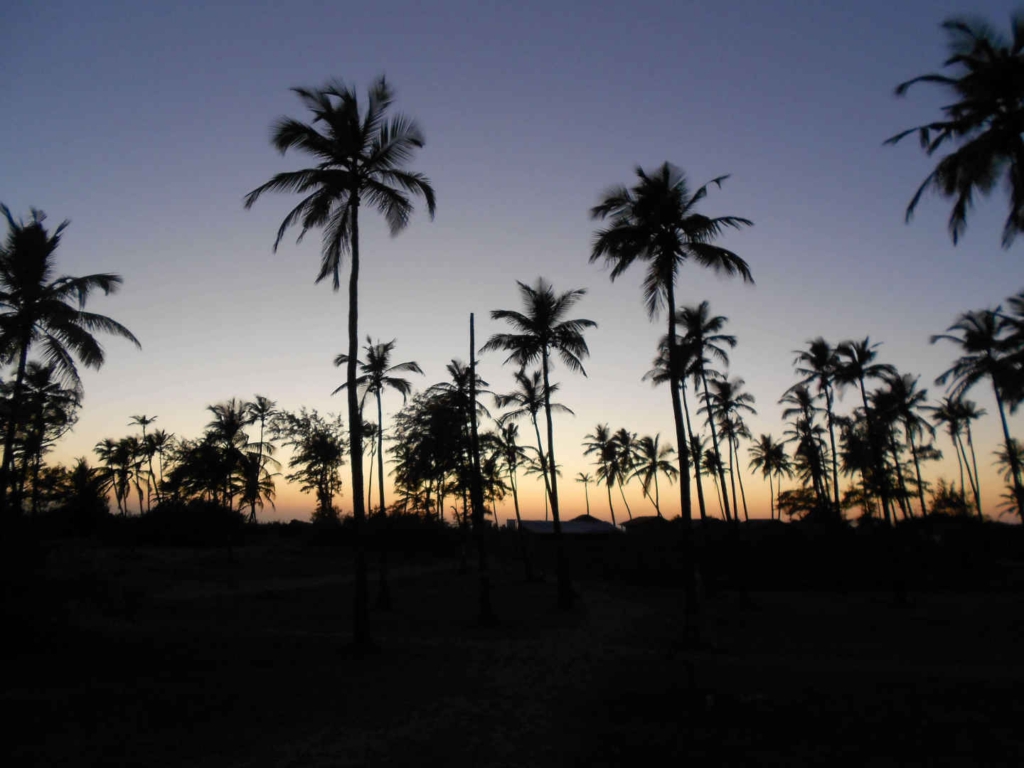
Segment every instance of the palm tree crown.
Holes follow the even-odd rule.
[[[915,193],[906,209],[906,220],[910,220],[923,193],[930,188],[947,198],[956,198],[947,224],[954,244],[964,232],[976,192],[986,195],[1004,179],[1010,194],[1010,211],[1003,228],[1002,245],[1007,248],[1024,226],[1024,148],[1021,138],[1024,115],[1024,13],[1018,12],[1011,17],[1012,39],[1007,40],[982,20],[952,17],[943,23],[950,55],[943,65],[954,69],[950,75],[934,73],[920,76],[899,84],[894,92],[901,97],[916,83],[934,83],[949,93],[952,101],[942,108],[944,118],[903,131],[888,139],[885,144],[895,144],[910,134],[918,134],[921,146],[929,157],[949,144],[959,144],[959,148],[942,158]]]

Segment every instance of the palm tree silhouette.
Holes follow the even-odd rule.
[[[804,468],[808,471],[819,506],[828,506],[828,494],[824,471],[825,462],[821,442],[817,437],[821,429],[815,422],[815,415],[821,411],[814,403],[816,398],[805,384],[796,384],[788,390],[778,402],[788,406],[782,413],[783,419],[793,419],[792,427],[785,433],[790,436],[785,442],[795,442],[797,446],[794,455],[795,460],[803,460]]]
[[[152,488],[155,482],[155,475],[153,471],[152,462],[153,454],[148,450],[150,446],[147,436],[146,427],[156,421],[158,417],[149,417],[145,415],[132,415],[128,426],[139,425],[142,429],[142,435],[143,445],[148,463],[148,473],[146,487],[147,510],[151,508],[151,500]]]
[[[584,330],[596,326],[595,322],[585,319],[566,319],[566,315],[586,292],[582,289],[574,289],[557,295],[552,286],[540,277],[533,287],[517,281],[526,312],[511,310],[493,310],[490,318],[508,322],[516,332],[493,335],[483,347],[483,351],[498,350],[511,352],[505,363],[514,362],[522,368],[539,362],[542,374],[548,441],[546,457],[550,472],[550,500],[556,542],[559,606],[564,609],[571,608],[573,596],[564,556],[564,545],[562,541],[557,488],[556,458],[554,453],[552,412],[550,404],[550,357],[554,352],[570,371],[578,372],[585,376],[582,359],[590,354],[583,336]]]
[[[259,438],[257,448],[256,464],[254,468],[255,486],[257,490],[264,483],[263,478],[265,459],[273,455],[274,445],[265,441],[267,424],[272,421],[277,414],[276,403],[265,396],[256,394],[253,401],[246,403],[246,414],[250,424],[259,423],[260,427]],[[255,506],[262,492],[248,494],[251,503],[249,521],[256,522],[256,515]]]
[[[1005,39],[982,20],[957,17],[947,19],[941,26],[946,31],[949,56],[943,65],[954,69],[950,75],[934,73],[917,77],[897,85],[895,95],[902,96],[916,83],[934,83],[950,93],[951,101],[942,107],[943,119],[905,130],[886,140],[885,144],[896,144],[908,135],[917,134],[922,148],[929,157],[945,146],[959,144],[958,148],[942,158],[915,193],[906,210],[906,220],[910,220],[923,193],[929,189],[955,201],[947,224],[954,244],[963,233],[977,192],[987,196],[1003,178],[1010,193],[1010,211],[1003,228],[1002,245],[1007,249],[1024,226],[1024,154],[1021,147],[1021,126],[1024,121],[1024,80],[1020,75],[1024,62],[1024,13],[1017,11],[1011,17],[1011,40]]]
[[[584,484],[585,491],[586,511],[587,517],[591,516],[589,500],[589,484],[593,481],[593,477],[588,473],[579,472],[575,478],[576,482]]]
[[[738,255],[713,243],[727,228],[740,229],[753,224],[748,219],[732,216],[712,218],[696,212],[697,205],[706,197],[709,186],[713,184],[720,188],[727,176],[715,178],[691,193],[686,177],[682,170],[666,162],[650,174],[636,167],[637,182],[633,187],[615,186],[605,191],[599,204],[590,210],[591,219],[609,221],[609,226],[596,233],[590,259],[590,263],[603,259],[611,268],[610,276],[613,281],[621,275],[637,260],[647,262],[648,268],[643,284],[645,305],[650,319],[655,319],[662,308],[667,308],[670,385],[677,446],[687,443],[679,392],[678,367],[673,359],[677,352],[675,281],[679,270],[688,260],[726,275],[738,275],[748,282],[753,282],[748,265]],[[692,516],[689,482],[680,483],[682,515],[688,526]],[[687,451],[679,451],[680,476],[689,477],[689,463]]]
[[[1006,417],[1005,399],[1005,389],[1012,389],[1014,376],[1013,361],[1006,353],[1006,342],[1001,336],[1005,326],[996,309],[962,313],[945,333],[931,336],[931,344],[943,339],[955,343],[964,354],[958,358],[952,367],[936,379],[936,384],[943,385],[949,382],[950,395],[959,399],[972,387],[986,377],[991,381],[1004,436],[1004,447],[1013,478],[1013,491],[1017,504],[1018,513],[1024,521],[1024,485],[1021,478],[1021,467],[1016,460],[1016,454],[1011,447],[1011,438]]]
[[[794,364],[797,374],[803,377],[800,383],[805,385],[816,384],[819,392],[825,396],[825,410],[831,450],[832,485],[835,515],[841,518],[841,506],[839,494],[838,467],[838,458],[835,435],[834,387],[836,374],[840,362],[837,353],[823,337],[818,337],[807,342],[808,350],[795,351],[796,357]]]
[[[386,344],[379,341],[374,345],[367,336],[365,351],[365,360],[359,361],[360,376],[356,380],[356,385],[362,391],[361,406],[368,394],[373,394],[376,399],[378,417],[376,426],[379,494],[380,510],[386,514],[386,506],[384,492],[384,471],[382,441],[383,429],[382,396],[385,389],[393,389],[402,395],[404,405],[412,388],[408,380],[396,375],[402,373],[424,373],[414,360],[391,365],[391,356],[396,342],[395,338]],[[347,355],[339,354],[334,361],[335,367],[347,364]],[[347,381],[337,388],[332,395],[347,387]]]
[[[100,273],[80,277],[56,276],[55,254],[69,221],[64,221],[51,233],[44,227],[45,213],[32,208],[30,223],[16,221],[7,207],[0,203],[0,211],[7,220],[8,234],[0,250],[0,362],[17,362],[0,471],[0,516],[6,514],[15,436],[22,425],[24,379],[30,350],[35,344],[41,346],[45,363],[53,365],[55,373],[76,389],[81,385],[75,360],[91,368],[99,369],[105,360],[103,349],[93,334],[100,332],[122,337],[141,347],[140,343],[127,328],[106,316],[88,312],[84,308],[91,293],[99,289],[106,295],[116,292],[122,282],[120,275]]]
[[[775,492],[773,480],[773,476],[786,477],[792,476],[792,465],[786,453],[784,444],[776,441],[770,434],[762,434],[756,442],[749,449],[751,460],[749,465],[751,469],[760,469],[763,476],[768,479],[770,485],[771,503],[771,519],[775,520]]]
[[[248,210],[264,192],[295,192],[305,195],[283,220],[274,243],[275,252],[286,231],[295,224],[300,227],[299,241],[310,229],[323,228],[322,257],[316,283],[331,275],[334,291],[340,290],[340,270],[344,254],[350,254],[347,373],[349,434],[356,555],[353,624],[353,644],[359,651],[369,646],[369,614],[366,564],[361,532],[365,520],[360,409],[356,390],[358,343],[358,282],[360,265],[359,208],[364,201],[384,217],[393,236],[407,226],[413,209],[410,197],[423,197],[432,219],[436,208],[434,190],[425,175],[404,169],[416,150],[424,146],[424,137],[416,122],[400,114],[388,115],[395,95],[383,76],[370,85],[364,110],[354,89],[336,80],[319,89],[292,88],[314,117],[309,125],[287,117],[279,119],[273,129],[272,144],[283,154],[294,148],[312,156],[318,162],[314,167],[280,173],[245,196],[244,205]]]
[[[670,460],[675,453],[675,449],[670,445],[660,445],[660,434],[652,436],[645,436],[640,439],[637,445],[635,468],[633,475],[641,480],[644,496],[651,499],[650,488],[653,482],[654,489],[653,502],[656,513],[659,518],[663,517],[660,508],[660,496],[658,482],[658,475],[663,474],[671,481],[679,476],[678,468],[672,464]]]
[[[612,437],[615,450],[615,459],[618,466],[616,479],[624,505],[627,510],[628,518],[632,520],[631,509],[624,493],[624,486],[632,476],[636,466],[637,456],[636,434],[630,432],[624,428],[620,428]]]
[[[837,346],[836,353],[840,361],[834,375],[835,383],[841,387],[856,384],[860,392],[867,422],[869,444],[875,466],[874,470],[879,481],[878,487],[886,520],[891,522],[891,516],[889,487],[882,454],[882,442],[876,415],[870,404],[865,383],[868,378],[882,378],[895,375],[896,371],[893,366],[876,362],[878,343],[872,345],[868,336],[858,341],[844,341]]]
[[[709,302],[703,300],[698,306],[684,307],[678,310],[678,321],[685,331],[684,343],[692,349],[697,367],[696,373],[703,385],[705,405],[710,402],[710,396],[708,380],[718,376],[708,369],[708,361],[713,358],[728,366],[729,359],[725,347],[735,348],[737,341],[735,336],[721,333],[728,319],[723,316],[711,316]],[[724,464],[720,459],[717,463],[720,483],[719,489],[724,501],[726,519],[729,519],[729,498],[725,483]],[[708,418],[712,441],[712,450],[716,456],[721,457],[717,431],[714,419]]]
[[[730,477],[741,475],[738,465],[738,449],[740,437],[749,437],[750,434],[742,420],[742,412],[754,415],[758,412],[752,406],[754,399],[753,395],[740,391],[746,382],[738,378],[731,380],[718,380],[710,382],[712,390],[708,397],[706,406],[700,410],[707,412],[709,422],[718,421],[723,435],[727,440],[729,447]],[[733,483],[733,516],[738,520],[735,480]],[[744,497],[744,519],[749,519],[745,499],[745,494],[742,490],[742,479],[740,476],[741,492]]]
[[[924,484],[921,475],[919,449],[914,436],[930,435],[934,437],[934,430],[919,413],[927,401],[927,389],[917,389],[918,378],[904,373],[903,375],[887,378],[887,395],[896,416],[902,423],[904,434],[914,463],[919,500],[922,516],[928,514],[924,494]]]
[[[617,525],[611,494],[611,489],[618,481],[620,471],[619,454],[613,435],[607,424],[598,424],[595,428],[594,432],[584,437],[584,455],[595,455],[596,471],[596,479],[599,484],[602,480],[606,485],[610,514],[613,525]]]

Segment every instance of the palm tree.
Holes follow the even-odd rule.
[[[596,322],[586,319],[566,319],[566,315],[586,292],[582,288],[556,294],[552,286],[541,277],[533,287],[517,281],[526,313],[513,310],[493,310],[490,318],[508,322],[516,332],[492,335],[482,350],[503,350],[511,353],[504,363],[513,362],[523,367],[539,362],[541,367],[547,428],[547,464],[550,468],[550,498],[557,554],[559,606],[565,610],[572,606],[573,598],[564,556],[558,503],[556,461],[553,442],[553,424],[550,403],[550,355],[555,352],[569,370],[586,375],[581,360],[590,354],[583,336],[584,330],[596,326]]]
[[[727,229],[740,229],[753,224],[748,219],[732,216],[712,218],[696,212],[697,206],[706,196],[712,183],[720,188],[727,176],[715,178],[691,193],[683,170],[665,162],[651,174],[636,167],[637,183],[631,188],[621,185],[606,189],[599,204],[590,210],[591,219],[609,221],[609,227],[596,232],[590,263],[602,259],[611,266],[610,279],[615,280],[637,260],[647,262],[648,270],[644,279],[644,300],[649,317],[654,320],[662,308],[667,308],[670,385],[677,446],[687,444],[679,391],[678,367],[674,359],[677,352],[675,281],[679,270],[688,260],[726,275],[738,275],[748,282],[753,282],[747,263],[733,252],[713,243]],[[689,482],[680,484],[682,515],[688,526],[692,516]],[[688,451],[679,451],[680,476],[689,477]]]
[[[620,469],[618,450],[612,433],[607,424],[597,424],[593,433],[584,436],[584,455],[595,455],[595,463],[597,464],[596,479],[598,483],[605,481],[610,513],[613,525],[617,525],[611,494],[611,489],[618,481]]]
[[[615,450],[615,459],[618,466],[617,475],[617,483],[628,517],[632,520],[631,509],[624,493],[624,486],[632,476],[636,466],[637,456],[636,434],[630,432],[624,428],[620,428],[612,437]]]
[[[149,443],[146,430],[147,426],[156,421],[158,417],[149,417],[145,415],[132,415],[128,426],[139,425],[142,429],[142,435],[143,447],[145,451],[148,462],[148,471],[146,492],[147,506],[147,510],[151,508],[151,499],[152,489],[155,482],[155,475],[153,471],[152,462],[153,455],[149,450]]]
[[[769,480],[771,499],[771,519],[775,520],[775,491],[772,477],[792,476],[792,465],[786,453],[784,444],[775,441],[770,434],[762,434],[758,440],[749,449],[751,460],[749,465],[751,469],[760,469],[763,476]]]
[[[884,513],[887,521],[891,521],[888,476],[884,469],[884,462],[876,414],[870,405],[865,383],[868,378],[882,378],[895,375],[896,371],[892,365],[875,362],[879,343],[871,344],[868,336],[859,341],[844,341],[837,346],[836,353],[839,359],[839,364],[834,375],[835,383],[841,387],[856,384],[859,388],[867,422],[869,444],[875,465],[874,470],[879,482],[878,488],[880,493]]]
[[[424,146],[424,137],[416,122],[400,114],[387,115],[395,97],[383,75],[370,86],[364,110],[354,89],[336,80],[319,89],[293,88],[314,119],[309,125],[288,117],[280,118],[273,128],[272,144],[283,154],[292,148],[310,155],[317,161],[314,167],[280,173],[247,195],[243,204],[248,210],[266,191],[299,193],[305,196],[281,222],[274,245],[275,252],[286,231],[295,224],[300,227],[299,241],[310,229],[323,228],[321,264],[316,283],[331,275],[334,291],[340,290],[340,270],[345,253],[351,256],[349,285],[347,374],[350,460],[356,543],[353,642],[358,650],[369,645],[369,619],[367,573],[361,533],[364,522],[361,422],[357,393],[359,240],[359,208],[364,201],[384,217],[393,236],[407,226],[413,209],[410,197],[423,197],[432,219],[436,208],[434,189],[424,175],[404,169],[416,150]]]
[[[963,419],[959,399],[948,396],[939,401],[938,405],[925,407],[926,410],[930,411],[932,420],[938,425],[945,425],[947,433],[953,443],[958,462],[960,481],[960,492],[961,500],[967,507],[964,474],[964,467],[967,461],[962,439],[963,429]],[[968,475],[970,474],[970,465],[966,464]],[[971,479],[972,491],[975,487],[973,479]]]
[[[754,399],[753,395],[741,391],[745,383],[743,379],[730,380],[719,380],[711,382],[711,386],[714,391],[709,394],[706,405],[702,410],[708,414],[709,423],[717,419],[722,430],[723,437],[727,438],[729,445],[730,467],[730,477],[741,474],[738,465],[738,455],[739,437],[750,436],[742,419],[742,413],[756,415],[757,411],[752,406]],[[733,505],[734,517],[738,520],[735,486],[733,484]],[[749,517],[747,512],[744,493],[744,508],[745,520]],[[742,494],[742,478],[740,477],[741,489]]]
[[[545,404],[542,374],[541,370],[534,370],[529,375],[522,369],[515,373],[517,388],[509,393],[494,396],[496,405],[500,408],[514,408],[500,417],[501,424],[529,416],[534,428],[537,444],[536,448],[543,478],[546,500],[550,495],[550,485],[538,419],[538,414]],[[551,411],[574,415],[574,412],[563,404],[550,402]],[[558,391],[560,385],[552,384],[548,392],[549,397]]]
[[[379,503],[381,511],[386,511],[384,492],[384,473],[382,439],[383,434],[382,395],[385,389],[389,388],[402,394],[404,406],[412,387],[408,380],[396,375],[400,373],[424,373],[417,362],[411,361],[391,365],[391,355],[397,340],[373,344],[368,335],[365,350],[366,356],[364,361],[359,361],[361,375],[356,379],[356,386],[362,390],[362,402],[369,393],[376,397],[377,411],[377,448],[379,495]],[[347,355],[339,354],[333,362],[337,367],[347,363]],[[333,394],[347,387],[346,383],[338,387]]]
[[[959,399],[972,387],[983,379],[988,377],[992,384],[1004,436],[1004,449],[1012,471],[1014,495],[1017,501],[1019,515],[1024,521],[1024,485],[1021,478],[1021,467],[1016,461],[1016,454],[1011,448],[1011,437],[1009,432],[1004,401],[1004,388],[1009,388],[1013,377],[1012,362],[1005,353],[1005,345],[1001,336],[1004,326],[998,315],[998,309],[962,313],[945,333],[932,336],[930,341],[946,340],[957,344],[964,354],[956,360],[953,366],[936,379],[936,384],[943,385],[949,382],[951,395]]]
[[[93,334],[99,332],[126,338],[140,348],[139,342],[129,330],[109,317],[84,311],[89,295],[98,289],[107,295],[116,292],[123,281],[119,275],[100,273],[80,277],[56,276],[55,254],[69,221],[62,222],[51,235],[44,226],[45,214],[33,208],[29,224],[14,219],[9,209],[0,202],[0,211],[8,222],[8,235],[0,249],[0,363],[17,362],[0,472],[0,516],[6,511],[15,436],[22,425],[24,379],[30,350],[35,345],[41,346],[44,363],[53,365],[55,372],[74,388],[81,387],[75,358],[87,367],[99,369],[105,360],[103,349]]]
[[[803,377],[800,383],[805,385],[816,384],[819,392],[825,396],[825,410],[831,450],[832,486],[836,517],[841,517],[838,474],[838,459],[835,436],[834,388],[836,373],[840,363],[837,353],[823,337],[818,337],[807,342],[809,349],[795,352],[797,356],[794,361],[797,374]]]
[[[246,403],[246,412],[249,423],[254,424],[258,422],[260,426],[259,439],[257,445],[257,454],[254,475],[257,478],[262,478],[265,464],[265,453],[267,458],[272,455],[274,448],[273,444],[265,441],[266,428],[269,421],[273,420],[277,413],[276,407],[277,403],[262,395],[256,394],[253,401]],[[256,523],[255,503],[258,498],[252,493],[248,493],[251,502],[249,521]],[[263,481],[259,479],[257,485]]]
[[[970,466],[974,469],[968,473],[972,478],[972,488],[974,493],[978,516],[983,518],[980,497],[980,481],[972,433],[971,422],[977,420],[988,413],[983,409],[979,409],[975,402],[962,397],[958,399],[959,415],[963,424],[967,441],[967,446],[970,450],[971,458]],[[967,459],[965,451],[964,456],[965,463]]]
[[[698,359],[691,345],[682,339],[677,339],[677,351],[674,359],[677,367],[677,378],[681,399],[685,428],[689,441],[692,446],[697,438],[693,430],[693,423],[690,416],[686,391],[686,381],[688,377],[693,377],[695,394],[698,390],[701,365],[708,361]],[[654,361],[652,369],[645,374],[643,379],[650,379],[654,385],[672,381],[669,370],[668,340],[666,336],[659,345],[659,354]],[[694,469],[693,473],[697,488],[698,505],[701,521],[706,521],[706,506],[703,489],[701,462],[702,462],[702,449],[691,453]],[[706,368],[708,375],[717,374],[713,369]]]
[[[890,377],[887,381],[890,403],[898,419],[902,422],[903,430],[914,464],[922,516],[928,514],[924,494],[924,486],[920,469],[920,458],[915,436],[926,434],[934,436],[934,429],[919,414],[927,400],[927,390],[917,389],[919,378],[905,374],[897,377]]]
[[[660,496],[658,484],[658,475],[663,474],[671,481],[679,476],[678,469],[670,461],[676,450],[670,445],[659,445],[660,433],[652,436],[645,436],[639,439],[637,449],[635,467],[633,475],[641,480],[644,496],[651,499],[650,487],[653,483],[654,489],[653,502],[658,518],[663,517],[660,508]]]
[[[587,515],[590,518],[589,491],[589,484],[593,481],[593,477],[588,473],[579,472],[576,477],[576,482],[584,484]]]
[[[1007,249],[1024,226],[1024,145],[1021,138],[1024,112],[1024,13],[1017,11],[1011,17],[1011,40],[1007,40],[982,20],[957,17],[947,19],[941,26],[946,31],[949,56],[943,66],[954,68],[950,75],[934,73],[917,77],[897,85],[895,94],[902,97],[916,83],[934,83],[949,93],[950,101],[942,107],[943,119],[903,131],[888,139],[885,144],[895,144],[908,135],[917,134],[922,148],[930,158],[943,146],[959,144],[958,148],[942,158],[918,189],[907,207],[906,217],[909,221],[923,193],[929,188],[948,198],[955,198],[948,226],[954,245],[966,227],[967,216],[977,192],[987,195],[1003,180],[1010,193],[1010,211],[1003,228],[1002,245]]]
[[[709,303],[703,300],[698,306],[684,307],[678,310],[678,322],[685,330],[684,343],[692,349],[697,366],[696,373],[703,385],[705,405],[710,402],[710,396],[708,380],[716,375],[707,368],[709,359],[716,359],[728,366],[729,359],[725,347],[735,348],[737,341],[735,336],[721,333],[727,321],[726,316],[711,316]],[[717,464],[719,470],[720,489],[724,502],[727,520],[729,515],[729,500],[725,484],[724,465],[720,459]],[[712,449],[715,455],[721,457],[717,432],[714,419],[708,418],[712,439]]]

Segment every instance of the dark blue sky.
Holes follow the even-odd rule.
[[[345,302],[325,286],[315,286],[318,239],[270,253],[274,232],[293,200],[267,197],[246,213],[241,196],[280,170],[297,167],[303,158],[276,156],[268,142],[271,122],[282,113],[305,119],[289,86],[316,86],[335,75],[363,88],[382,71],[398,88],[398,108],[420,121],[428,142],[413,164],[431,178],[439,196],[436,222],[418,214],[407,232],[392,241],[375,221],[365,227],[361,334],[398,341],[398,359],[417,359],[427,372],[423,386],[441,378],[450,357],[467,357],[466,319],[475,310],[481,338],[497,330],[486,313],[517,305],[514,281],[546,276],[558,289],[588,288],[578,314],[596,320],[588,380],[563,374],[563,399],[578,415],[558,424],[558,443],[567,478],[587,468],[577,446],[599,420],[644,433],[672,432],[668,396],[641,383],[662,326],[648,324],[640,302],[639,271],[612,285],[599,267],[586,264],[594,226],[586,214],[606,186],[631,180],[634,166],[674,161],[697,183],[728,172],[733,176],[706,200],[705,212],[750,217],[756,226],[722,241],[748,260],[758,284],[753,288],[684,269],[678,292],[682,304],[708,298],[740,340],[730,374],[744,378],[761,411],[750,429],[782,433],[777,399],[792,382],[792,351],[814,336],[879,340],[885,360],[930,382],[952,359],[952,350],[927,345],[962,310],[995,304],[1024,285],[1019,249],[999,249],[1003,197],[980,201],[961,246],[952,247],[945,230],[946,202],[926,197],[912,225],[903,224],[903,208],[931,165],[913,143],[883,148],[885,137],[936,116],[943,96],[926,86],[899,100],[891,92],[899,81],[939,68],[945,52],[940,20],[969,7],[956,2],[388,3],[60,3],[19,1],[0,9],[0,105],[0,200],[25,215],[31,205],[72,223],[60,252],[66,272],[117,271],[126,277],[122,294],[95,304],[136,331],[144,352],[111,341],[106,369],[86,377],[87,399],[80,425],[59,452],[69,457],[89,452],[96,440],[125,434],[131,413],[157,414],[164,429],[194,436],[206,421],[204,406],[231,396],[270,395],[284,406],[344,410],[329,394],[342,378],[329,362],[343,347]],[[969,8],[1006,29],[1013,2],[973,2]],[[498,391],[510,387],[511,375],[494,356],[484,360],[484,374]],[[282,514],[309,506],[282,492]]]

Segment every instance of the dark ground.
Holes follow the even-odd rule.
[[[671,573],[624,579],[631,569],[587,568],[586,551],[575,552],[581,601],[569,615],[554,610],[554,583],[526,583],[511,556],[494,568],[494,603],[502,623],[488,630],[475,625],[477,576],[457,574],[457,559],[429,554],[395,556],[394,611],[371,617],[380,652],[363,659],[346,656],[351,600],[351,561],[341,547],[314,546],[299,538],[263,536],[231,551],[54,542],[21,558],[25,567],[6,580],[7,635],[2,694],[4,737],[0,763],[6,766],[326,766],[447,764],[454,766],[657,765],[691,758],[695,765],[819,765],[833,763],[884,765],[1020,765],[1024,761],[1021,561],[1002,562],[996,585],[913,588],[903,603],[885,588],[783,589],[765,578],[772,591],[744,591],[708,581],[702,607],[702,651],[672,651],[681,633],[681,593]]]

